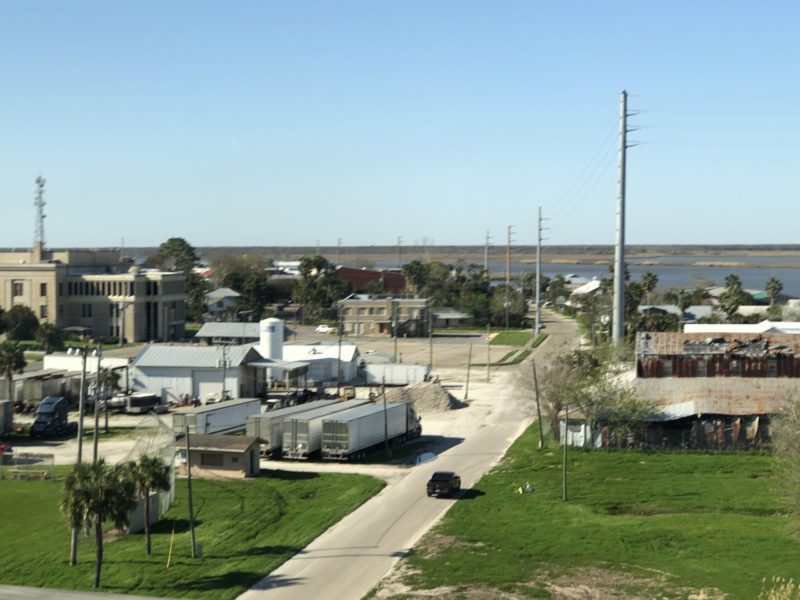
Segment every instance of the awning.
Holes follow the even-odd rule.
[[[307,362],[273,360],[267,359],[262,359],[260,360],[250,361],[244,364],[247,366],[262,368],[268,368],[292,372],[307,369],[311,364]]]

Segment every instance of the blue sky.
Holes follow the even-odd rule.
[[[516,244],[534,244],[537,208],[543,206],[549,244],[611,244],[614,239],[619,92],[629,90],[633,147],[628,154],[628,243],[797,243],[800,185],[800,4],[793,2],[435,2],[431,1],[217,2],[7,2],[0,3],[0,202],[3,223],[0,247],[29,246],[34,232],[34,179],[41,173],[47,180],[46,239],[49,246],[148,246],[177,235],[197,246],[278,245],[394,245],[399,235],[405,244],[482,244],[488,229],[495,243],[505,243],[506,227],[513,224]]]

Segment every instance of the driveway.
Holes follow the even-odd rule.
[[[467,501],[481,491],[470,489],[501,458],[507,449],[532,421],[535,402],[528,394],[521,394],[514,384],[514,372],[506,370],[493,373],[487,384],[484,371],[470,382],[470,406],[463,409],[423,415],[423,426],[426,434],[440,435],[452,442],[435,460],[405,470],[386,473],[387,485],[380,493],[320,536],[299,553],[239,597],[244,600],[311,598],[345,600],[359,600],[373,588],[455,502]],[[458,499],[427,498],[424,485],[434,470],[452,470],[461,474],[463,490]],[[550,315],[547,325],[550,337],[533,355],[544,360],[550,351],[575,338],[575,324]],[[457,397],[463,397],[465,371],[461,369],[441,369],[442,380]],[[358,471],[358,465],[351,465],[351,470]]]

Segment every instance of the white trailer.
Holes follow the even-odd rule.
[[[283,422],[287,418],[311,411],[337,403],[337,400],[318,400],[307,403],[270,411],[264,413],[248,416],[246,424],[246,436],[258,438],[261,444],[261,455],[268,455],[281,450],[283,435]]]
[[[412,404],[408,402],[402,403],[387,403],[385,409],[382,403],[359,407],[329,416],[323,420],[321,454],[323,459],[334,460],[343,460],[362,457],[368,448],[384,443],[388,438],[389,443],[401,443],[408,439],[418,437],[421,433],[420,421]]]
[[[410,385],[426,381],[429,374],[429,367],[426,365],[420,365],[400,363],[368,363],[365,368],[366,382],[369,385],[379,385],[383,383],[387,385]]]
[[[247,399],[230,400],[208,405],[191,408],[180,409],[172,414],[172,427],[176,434],[184,434],[188,425],[189,433],[202,434],[229,433],[245,430],[247,417],[261,413],[261,401],[257,398],[245,398]]]
[[[371,400],[350,400],[341,402],[287,418],[283,422],[282,457],[293,459],[305,459],[321,450],[322,423],[324,418],[333,414],[371,403]]]

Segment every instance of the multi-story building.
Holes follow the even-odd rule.
[[[38,241],[30,251],[0,252],[0,308],[7,310],[16,305],[28,306],[42,323],[51,323],[61,329],[80,331],[97,338],[123,338],[133,341],[183,339],[186,314],[186,279],[184,274],[141,269],[121,257],[119,250],[45,250]]]
[[[372,334],[391,334],[395,325],[399,336],[423,336],[428,335],[431,315],[428,298],[404,298],[381,295],[353,294],[338,302],[340,309],[344,332],[357,335]]]

